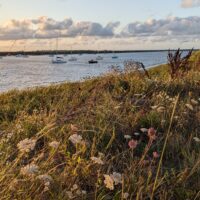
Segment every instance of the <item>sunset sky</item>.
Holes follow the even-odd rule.
[[[170,0],[166,1],[162,0],[68,0],[0,0],[0,51],[55,49],[55,38],[59,37],[59,49],[110,49],[118,50],[151,49],[186,48],[200,48],[200,0]]]

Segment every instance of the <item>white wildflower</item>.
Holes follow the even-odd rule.
[[[66,193],[69,199],[73,199],[74,197],[72,192],[71,191],[67,191]]]
[[[154,110],[158,108],[158,106],[152,106],[150,107]]]
[[[59,147],[60,143],[56,141],[53,141],[49,143],[49,146],[56,149]]]
[[[76,184],[74,184],[71,189],[71,191],[74,191],[78,189],[78,185]]]
[[[104,183],[106,187],[107,188],[111,190],[114,190],[114,181],[110,175],[108,175],[104,174],[104,179],[105,177]]]
[[[144,132],[148,132],[148,129],[146,128],[142,128],[140,129],[144,134]]]
[[[20,151],[24,153],[26,152],[27,153],[31,151],[32,150],[34,150],[36,144],[36,140],[34,139],[29,139],[27,138],[23,140],[18,143],[17,146]]]
[[[82,193],[81,190],[77,190],[76,193],[79,197]]]
[[[162,113],[165,111],[165,107],[161,106],[157,108],[157,112]]]
[[[185,106],[189,109],[193,111],[194,109],[192,105],[190,104],[185,104]]]
[[[7,134],[7,139],[11,139],[14,134],[15,133],[11,132]]]
[[[53,180],[51,176],[47,174],[45,174],[37,176],[37,178],[43,181],[44,181],[44,183],[50,182],[54,181]]]
[[[116,186],[117,185],[122,183],[122,175],[120,173],[114,172],[113,173],[111,176],[111,177],[113,180]]]
[[[81,191],[83,195],[86,195],[87,194],[86,190],[83,190]]]
[[[124,135],[124,138],[127,139],[131,139],[131,136],[129,135]]]
[[[45,185],[44,189],[44,192],[49,191],[50,184],[53,180],[51,176],[46,174],[42,175],[38,175],[40,176],[36,177],[44,182],[44,187]]]
[[[38,170],[39,168],[37,165],[33,164],[29,164],[25,166],[26,167],[21,168],[21,174],[26,175],[30,175],[28,176],[33,175],[34,175],[40,171]]]
[[[163,119],[162,121],[161,119],[161,123],[163,126],[166,122],[167,121]]]
[[[100,152],[98,152],[99,157],[101,158],[105,157],[105,154]]]
[[[82,136],[81,136],[77,134],[74,134],[70,136],[69,139],[74,145],[78,144],[82,142]]]
[[[124,193],[123,195],[123,199],[127,199],[129,197],[129,193]]]
[[[193,99],[191,99],[191,103],[194,105],[198,105],[198,101],[197,101]]]
[[[135,136],[139,136],[141,134],[137,132],[134,133]]]
[[[195,141],[196,142],[200,143],[200,138],[196,137],[193,138]]]
[[[96,164],[104,165],[103,164],[105,163],[100,159],[102,158],[95,157],[91,157],[91,160]]]

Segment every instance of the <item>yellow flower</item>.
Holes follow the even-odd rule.
[[[106,187],[107,188],[111,190],[114,190],[114,182],[110,175],[108,175],[104,174],[104,179],[105,177],[104,183]]]

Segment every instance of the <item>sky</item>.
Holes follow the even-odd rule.
[[[41,50],[48,49],[52,50],[56,48],[56,38],[58,38],[58,48],[67,50],[71,49],[110,50],[144,50],[157,49],[182,48],[200,48],[200,0],[130,0],[0,0],[0,51],[35,50]]]

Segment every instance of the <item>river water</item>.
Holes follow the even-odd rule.
[[[98,64],[88,64],[88,60],[92,59],[96,59],[97,55],[93,54],[89,54],[75,55],[78,60],[74,62],[67,61],[67,64],[52,64],[52,58],[47,55],[43,56],[30,56],[27,58],[11,56],[3,57],[0,61],[0,92],[4,92],[13,89],[22,89],[37,86],[41,86],[48,85],[54,83],[64,82],[69,81],[77,81],[82,80],[87,77],[91,77],[98,76],[105,73],[109,71],[111,66],[116,65],[123,67],[124,61],[132,59],[133,60],[142,62],[147,68],[159,64],[166,63],[167,59],[167,52],[141,52],[137,53],[119,53],[114,55],[119,57],[116,59],[112,59],[113,54],[98,54],[103,57],[103,60],[100,60]],[[72,56],[70,54],[64,58],[67,60]]]

